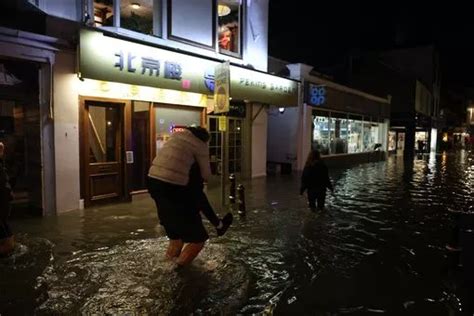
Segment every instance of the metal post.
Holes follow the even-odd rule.
[[[221,134],[221,206],[224,207],[226,202],[225,186],[226,182],[227,167],[226,154],[226,143],[225,136],[226,136],[224,131],[222,131]]]
[[[231,205],[235,204],[236,194],[236,179],[235,174],[231,173],[229,177],[230,183],[229,201]]]
[[[245,195],[245,189],[243,185],[241,184],[239,184],[237,188],[238,200],[238,214],[241,216],[245,216],[246,214]]]

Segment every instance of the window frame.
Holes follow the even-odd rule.
[[[246,7],[246,0],[240,0],[239,25],[239,43],[237,52],[228,51],[224,50],[221,51],[217,39],[216,48],[216,52],[219,54],[236,58],[243,59],[243,51],[244,33],[243,31],[245,23],[244,19],[246,15],[244,11]],[[218,22],[218,16],[217,12],[218,0],[216,0],[215,3],[215,35],[218,40],[218,31],[219,27]]]
[[[172,0],[153,0],[153,34],[147,34],[121,27],[121,9],[120,11],[121,0],[113,0],[112,6],[113,22],[113,26],[95,26],[94,17],[94,0],[84,0],[85,10],[89,16],[89,22],[94,27],[100,29],[109,29],[113,28],[117,31],[129,36],[143,39],[148,38],[151,43],[157,38],[164,40],[170,40],[186,44],[211,51],[219,55],[230,57],[238,59],[243,59],[243,54],[245,43],[246,23],[247,9],[247,0],[240,0],[239,25],[239,32],[238,51],[234,52],[220,49],[218,42],[218,14],[217,12],[218,0],[212,0],[212,15],[213,19],[212,24],[212,45],[207,45],[188,39],[177,36],[172,34]]]
[[[134,30],[125,28],[121,26],[121,0],[113,0],[112,5],[113,22],[112,26],[95,26],[94,11],[94,0],[86,0],[87,5],[87,9],[85,11],[89,14],[92,24],[95,28],[104,29],[116,28],[119,31],[134,37],[148,37],[152,39],[157,38],[163,38],[163,26],[162,22],[163,18],[163,0],[153,0],[153,13],[152,17],[153,21],[152,30],[152,34],[148,34],[139,32]]]
[[[212,11],[213,9],[212,15],[213,19],[212,24],[213,29],[212,30],[212,43],[210,46],[199,42],[188,39],[178,36],[172,34],[172,0],[167,0],[167,39],[172,40],[183,43],[202,48],[209,50],[215,50],[217,42],[216,38],[217,34],[217,0],[212,0]]]

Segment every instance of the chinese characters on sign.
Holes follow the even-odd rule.
[[[155,76],[158,77],[160,76],[161,64],[161,60],[155,58],[149,57],[139,57],[130,52],[126,52],[122,51],[115,53],[116,61],[114,67],[118,68],[120,71],[124,71],[125,68],[127,72],[134,73],[137,71],[137,67],[141,67],[141,75]],[[182,80],[182,68],[180,64],[175,62],[168,61],[164,61],[164,78],[168,79],[177,80]]]

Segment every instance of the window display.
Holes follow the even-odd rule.
[[[348,123],[347,119],[343,118],[331,118],[330,131],[330,143],[331,153],[338,154],[343,153],[347,153],[347,145],[348,131],[347,127]]]
[[[396,132],[394,131],[389,131],[388,138],[388,149],[389,151],[393,151],[396,150]]]
[[[353,117],[349,116],[348,125],[348,153],[357,153],[362,152],[362,120],[361,122],[362,117],[361,116],[360,119],[353,119],[355,118],[359,118],[358,116]]]
[[[155,137],[156,145],[156,154],[161,149],[164,144],[168,139],[173,131],[175,126],[201,125],[201,109],[191,109],[171,108],[160,107],[155,109],[155,129],[156,133]]]
[[[373,122],[369,120],[364,121],[362,116],[342,113],[313,110],[313,116],[312,147],[319,150],[323,155],[327,155],[368,152],[382,149],[385,143],[384,138],[384,131],[386,131],[386,123]],[[395,136],[392,136],[392,143],[394,147],[395,142]]]
[[[366,151],[371,151],[373,150],[382,143],[381,138],[379,134],[379,124],[377,123],[364,122],[363,141],[363,151],[368,152]]]
[[[313,122],[312,145],[313,148],[319,150],[322,155],[327,155],[330,153],[329,150],[330,139],[329,130],[329,118],[321,116],[313,116]]]
[[[425,152],[428,148],[428,132],[424,131],[418,131],[416,132],[415,133],[415,148],[417,151],[418,152]]]
[[[404,150],[405,138],[405,133],[403,132],[399,132],[397,135],[397,149],[402,150]]]

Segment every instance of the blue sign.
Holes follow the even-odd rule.
[[[309,84],[308,87],[308,103],[311,105],[321,106],[322,105],[326,102],[326,90],[325,86],[319,85]]]

